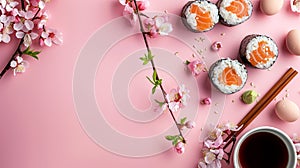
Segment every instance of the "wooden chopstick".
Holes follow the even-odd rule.
[[[254,120],[258,115],[283,89],[297,74],[298,72],[292,68],[289,68],[289,69],[273,86],[263,97],[249,112],[238,124],[238,126],[242,126],[242,128],[238,131],[236,132],[236,136],[237,136]]]
[[[242,126],[239,130],[230,134],[225,140],[225,142],[227,142],[224,147],[224,150],[233,140],[233,136],[237,137],[259,114],[283,89],[298,73],[297,71],[292,68],[289,68],[287,72],[276,82],[273,86],[263,97],[247,114],[237,125],[240,126]]]

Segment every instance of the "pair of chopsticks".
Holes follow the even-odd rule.
[[[242,128],[235,132],[232,132],[225,140],[226,144],[224,145],[224,149],[226,149],[233,142],[230,152],[226,154],[228,154],[228,158],[226,161],[229,163],[231,153],[234,146],[235,140],[236,142],[236,137],[256,118],[263,110],[283,89],[298,73],[297,71],[292,68],[289,68],[287,72],[276,82],[273,86],[260,100],[247,114],[237,125]]]

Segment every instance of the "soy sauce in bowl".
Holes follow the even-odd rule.
[[[266,126],[262,126],[250,130],[240,137],[234,148],[233,159],[234,167],[237,168],[292,168],[296,167],[297,163],[297,155],[296,150],[294,144],[288,135],[284,132],[274,127]]]
[[[240,163],[242,168],[268,168],[266,167],[275,168],[283,168],[287,167],[288,161],[288,154],[289,156],[288,150],[284,142],[277,136],[272,133],[266,132],[258,132],[251,135],[241,144],[239,154]]]

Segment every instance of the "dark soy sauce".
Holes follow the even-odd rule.
[[[280,138],[275,135],[271,133],[265,132],[259,132],[251,135],[247,138],[245,140],[241,145],[239,153],[239,157],[240,163],[242,168],[286,168],[286,167],[288,163],[288,150],[284,143]]]

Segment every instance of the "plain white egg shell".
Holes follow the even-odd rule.
[[[290,53],[296,55],[300,55],[300,42],[299,44],[300,38],[300,30],[296,29],[292,29],[294,30],[289,31],[286,38],[286,45]]]
[[[297,120],[300,116],[300,112],[298,107],[297,104],[290,100],[286,99],[285,99],[277,102],[275,108],[275,112],[280,119],[284,121],[292,122]]]
[[[260,0],[260,8],[263,13],[267,15],[272,15],[276,14],[280,11],[283,6],[284,2],[284,0]]]

